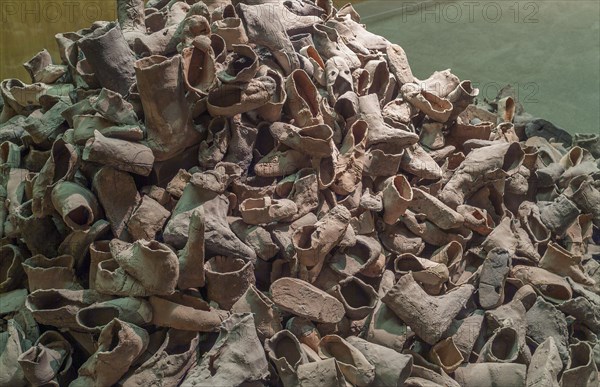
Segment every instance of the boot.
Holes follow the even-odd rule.
[[[291,148],[315,158],[329,157],[332,152],[332,145],[331,141],[333,136],[333,130],[327,125],[321,124],[299,128],[292,125],[281,122],[277,122],[270,125],[270,130],[274,138],[281,143],[285,144]]]
[[[439,342],[431,348],[430,356],[433,362],[441,367],[443,371],[449,374],[453,373],[465,360],[462,355],[459,349],[455,344],[452,337],[450,337]]]
[[[453,291],[438,297],[432,297],[425,293],[414,279],[412,273],[401,277],[396,284],[381,300],[389,307],[404,321],[411,327],[418,336],[426,342],[433,345],[440,340],[443,334],[448,328],[452,321],[470,298],[475,288],[471,285],[463,285]]]
[[[404,150],[400,166],[401,169],[421,178],[429,180],[438,180],[442,177],[443,172],[439,165],[435,161],[419,144],[414,144]]]
[[[178,288],[183,289],[203,287],[205,284],[204,261],[205,255],[205,245],[204,241],[205,221],[203,207],[193,210],[188,231],[188,240],[184,248],[178,252],[179,268]]]
[[[311,32],[315,46],[317,50],[325,60],[338,56],[344,59],[352,70],[360,67],[361,63],[356,54],[348,47],[335,29],[322,24],[315,24]]]
[[[600,206],[600,190],[595,187],[590,179],[585,180],[581,179],[581,183],[573,181],[570,188],[574,191],[571,197],[573,201],[582,212],[591,214],[593,217],[593,222],[596,227],[600,228],[600,210],[598,209]]]
[[[233,50],[233,54],[231,60],[225,68],[217,74],[220,81],[224,83],[233,83],[248,82],[255,77],[259,66],[258,56],[250,46],[243,44],[235,44],[232,46]]]
[[[392,153],[409,145],[417,143],[418,139],[418,135],[407,131],[394,129],[385,123],[381,111],[377,95],[368,95],[359,97],[358,101],[359,117],[368,123],[369,128],[366,147],[374,146],[388,153]]]
[[[407,327],[403,321],[383,302],[379,301],[370,317],[368,318],[366,323],[367,331],[365,337],[368,341],[394,350],[400,353],[407,339],[408,331]]]
[[[28,385],[27,380],[25,376],[24,371],[18,361],[22,354],[29,350],[32,344],[29,340],[26,339],[23,331],[19,324],[13,319],[9,319],[7,323],[6,331],[0,332],[0,337],[3,343],[3,350],[0,356],[0,360],[3,365],[3,371],[0,375],[0,384],[7,386],[23,387]]]
[[[113,319],[110,323],[103,328],[98,340],[98,349],[81,367],[78,372],[80,376],[70,384],[74,387],[81,386],[106,386],[115,384],[127,371],[140,355],[146,350],[149,339],[148,333],[144,330],[132,324],[124,322],[118,319]]]
[[[294,173],[299,170],[305,168],[309,168],[311,165],[308,156],[298,151],[291,149],[283,151],[278,150],[276,148],[261,159],[255,164],[254,169],[257,176],[266,177],[276,177],[285,176]]]
[[[501,363],[515,363],[520,362],[519,359],[522,349],[518,341],[518,336],[516,330],[510,327],[503,327],[496,330],[482,348],[477,362],[480,363],[484,362]]]
[[[202,97],[208,95],[209,91],[215,86],[217,81],[216,72],[217,67],[214,50],[211,46],[211,38],[204,36],[197,36],[192,43],[192,47],[186,47],[181,52],[183,68],[183,75],[185,86],[188,91],[193,93],[198,97]]]
[[[527,326],[527,338],[529,342],[539,345],[548,337],[553,337],[558,352],[563,364],[567,363],[569,357],[568,344],[568,334],[567,321],[563,313],[553,305],[542,298],[538,297],[535,303],[528,309],[526,314]]]
[[[34,346],[19,356],[19,363],[25,376],[31,385],[41,385],[58,386],[68,384],[72,379],[74,371],[72,367],[72,355],[73,349],[70,343],[56,331],[47,331],[39,337]]]
[[[526,379],[526,366],[522,364],[506,363],[472,363],[463,367],[459,367],[455,372],[455,378],[461,387],[498,386],[521,386],[525,385]]]
[[[464,161],[441,191],[439,195],[439,199],[453,208],[464,203],[465,199],[489,182],[514,174],[518,169],[523,160],[524,154],[518,143],[497,144],[476,149],[469,153]],[[483,179],[479,178],[483,174],[487,176]]]
[[[217,303],[223,310],[229,310],[243,295],[251,285],[255,285],[255,278],[252,263],[239,259],[234,259],[222,256],[217,256],[212,258],[205,263],[205,270],[207,294],[208,299]]]
[[[4,293],[20,287],[25,276],[26,273],[29,278],[28,270],[29,266],[24,265],[24,259],[23,255],[25,252],[15,245],[5,245],[0,248],[1,255],[0,256],[0,290]],[[29,261],[32,259],[30,258],[25,261]]]
[[[398,175],[389,178],[385,181],[382,193],[382,197],[384,212],[384,222],[391,225],[397,222],[399,217],[403,215],[413,199],[413,192],[411,187],[404,175]]]
[[[322,338],[319,347],[319,354],[321,358],[335,358],[342,372],[347,380],[354,385],[359,386],[366,386],[373,382],[375,378],[375,366],[356,348],[339,336],[335,335],[327,335]]]
[[[566,231],[571,225],[579,217],[580,211],[572,200],[564,195],[560,195],[552,202],[539,203],[540,213],[540,218],[545,226],[557,236],[563,236]]]
[[[186,148],[194,145],[200,142],[200,134],[195,129],[189,115],[189,111],[185,97],[185,92],[182,61],[182,57],[178,55],[170,59],[160,56],[152,56],[136,61],[134,66],[136,74],[137,86],[141,97],[145,115],[145,123],[147,131],[146,141],[158,161],[166,160],[180,153]],[[162,79],[166,81],[157,83],[156,79]]]
[[[234,314],[221,325],[219,335],[213,347],[202,357],[201,361],[190,370],[181,385],[183,387],[191,387],[199,384],[222,385],[239,385],[261,381],[266,379],[269,373],[268,362],[263,349],[257,336],[252,314]],[[240,358],[245,360],[240,364]]]
[[[399,87],[407,83],[411,83],[415,81],[415,77],[413,75],[410,67],[408,61],[407,57],[404,50],[400,46],[395,44],[392,44],[387,47],[386,51],[388,63],[390,68],[390,71],[395,77],[399,83]]]
[[[315,386],[313,387],[324,385],[335,387],[343,387],[347,386],[344,376],[340,369],[339,364],[334,357],[329,359],[307,363],[299,366],[297,372],[299,383],[302,386]]]
[[[365,151],[368,132],[368,126],[366,122],[361,120],[356,120],[348,130],[341,145],[335,166],[336,176],[334,183],[330,189],[339,195],[348,195],[356,191],[362,179],[363,168],[365,160]]]
[[[177,256],[169,247],[156,241],[139,240],[131,244],[114,239],[110,243],[111,253],[120,266],[130,275],[142,284],[151,294],[162,295],[172,294],[175,290],[179,274],[179,268]]]
[[[285,81],[281,73],[263,65],[258,72],[259,76],[266,76],[272,78],[275,82],[275,90],[270,101],[264,105],[256,109],[257,113],[264,119],[269,122],[276,122],[281,120],[282,113],[287,97],[287,93],[285,87]]]
[[[333,106],[338,97],[348,92],[354,91],[352,77],[350,69],[344,59],[340,57],[331,57],[325,64],[325,69],[326,85],[328,93],[328,99],[331,106]]]
[[[572,297],[572,292],[571,287],[565,279],[559,276],[541,268],[517,265],[512,268],[509,277],[515,279],[522,284],[529,284],[541,295],[545,298],[551,301],[556,302],[566,301]]]
[[[448,95],[447,99],[452,104],[453,108],[448,121],[455,121],[460,114],[471,104],[472,104],[479,93],[479,89],[473,87],[472,82],[468,80],[464,80]]]
[[[273,301],[280,309],[316,322],[336,324],[342,319],[345,313],[343,304],[332,296],[310,284],[299,279],[291,278],[281,278],[272,283],[270,289]]]
[[[209,93],[207,101],[207,108],[209,113],[213,116],[223,116],[230,117],[253,110],[260,108],[270,102],[276,90],[275,80],[268,76],[260,76],[262,77],[252,79],[250,82],[241,84],[225,84],[218,88],[212,89]]]
[[[129,274],[121,267],[117,261],[112,258],[112,254],[110,253],[110,257],[98,263],[96,269],[96,274],[93,289],[103,294],[119,296],[125,296],[146,297],[152,293],[145,289],[142,283]]]
[[[328,264],[333,270],[342,275],[349,276],[353,276],[359,273],[368,277],[378,277],[382,274],[385,264],[385,257],[382,253],[382,248],[378,241],[374,238],[363,235],[357,235],[355,245],[342,249],[338,249]]]
[[[453,111],[453,106],[450,101],[424,89],[420,89],[417,84],[406,84],[402,86],[401,92],[404,99],[432,119],[438,122],[443,123],[448,121]]]
[[[273,222],[293,216],[299,211],[296,205],[293,201],[286,199],[272,199],[269,197],[258,199],[247,199],[240,204],[239,210],[245,223],[253,225],[267,224]]]
[[[288,98],[286,105],[287,112],[293,118],[295,126],[302,127],[317,125],[323,123],[323,118],[319,106],[319,95],[316,87],[304,70],[299,69],[292,72],[286,80],[285,87]]]
[[[133,53],[129,48],[119,26],[114,22],[106,24],[104,27],[97,29],[77,42],[78,47],[81,49],[89,63],[92,67],[102,87],[119,93],[124,96],[128,95],[130,88],[135,81],[135,75],[133,70],[135,58]]]
[[[443,229],[449,229],[456,228],[462,225],[465,219],[458,213],[450,208],[433,196],[417,188],[412,188],[413,197],[408,206],[413,212],[425,214],[430,221]]]
[[[146,240],[151,240],[155,239],[157,234],[162,230],[165,223],[170,216],[170,212],[163,207],[160,203],[146,195],[142,197],[141,202],[137,208],[135,209],[126,223],[127,229],[130,235],[133,240],[145,239]]]
[[[449,278],[449,271],[445,264],[436,263],[426,259],[417,257],[412,254],[402,254],[393,260],[393,265],[394,271],[397,276],[405,275],[411,272],[414,278],[423,288],[428,294],[435,295],[439,295],[444,285]]]

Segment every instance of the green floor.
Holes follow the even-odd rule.
[[[504,1],[470,0],[453,1],[443,0],[429,1],[365,0],[355,5],[369,29],[403,46],[407,53],[414,73],[424,79],[435,70],[450,68],[462,79],[469,79],[478,83],[482,95],[493,98],[498,88],[507,83],[515,84],[521,101],[532,114],[543,117],[572,132],[600,132],[600,0],[525,1],[509,0]],[[16,1],[0,0],[2,22],[0,26],[0,78],[15,77],[28,81],[28,76],[20,65],[45,46],[56,56],[54,33],[62,31],[72,31],[89,25],[97,17],[106,20],[115,18],[115,0],[87,0],[83,2],[49,2],[45,0],[30,0]]]
[[[526,110],[572,132],[600,133],[600,1],[457,1],[405,2],[390,0],[369,0],[355,5],[369,30],[401,45],[406,51],[413,71],[418,78],[425,78],[434,71],[450,68],[462,79],[470,79],[478,84],[482,95],[493,98],[498,88],[507,83],[513,83]]]

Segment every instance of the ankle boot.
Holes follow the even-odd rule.
[[[577,219],[580,214],[580,211],[572,200],[562,194],[552,201],[552,202],[538,203],[540,210],[540,218],[546,227],[557,236],[563,236],[566,231],[573,222]]]
[[[410,273],[400,278],[396,284],[381,300],[389,307],[404,321],[408,324],[421,339],[432,345],[438,342],[453,320],[470,298],[475,288],[471,285],[463,285],[444,295],[436,297],[429,296],[418,284]]]
[[[323,124],[323,119],[319,105],[319,95],[315,85],[310,79],[307,73],[303,70],[298,69],[292,72],[286,80],[285,87],[288,98],[286,105],[287,112],[293,118],[295,126],[302,127]]]
[[[98,340],[98,349],[81,367],[78,372],[80,376],[70,385],[75,386],[106,386],[115,384],[127,371],[140,355],[144,352],[147,347],[149,339],[148,333],[143,329],[129,323],[124,322],[118,319],[113,319],[110,323],[103,328]]]
[[[481,350],[477,362],[510,363],[517,363],[522,349],[518,341],[518,336],[516,330],[510,327],[503,327],[496,330],[486,343]]]
[[[409,204],[409,207],[413,212],[425,214],[430,221],[443,229],[450,229],[458,227],[463,224],[464,218],[458,213],[450,208],[433,196],[417,188],[413,188],[413,197]]]
[[[357,386],[366,386],[373,382],[375,378],[375,366],[367,360],[367,358],[356,348],[339,336],[335,335],[327,335],[322,338],[319,347],[319,355],[323,358],[336,358],[341,371],[349,382]]]
[[[264,345],[267,356],[274,365],[281,380],[284,386],[293,386],[298,384],[298,379],[297,370],[300,365],[308,363],[308,359],[297,338],[289,330],[282,330],[266,341]]]
[[[341,275],[349,276],[353,276],[359,273],[368,277],[378,277],[382,274],[385,264],[385,257],[382,253],[382,249],[380,243],[374,238],[363,235],[356,235],[356,245],[337,250],[329,263],[329,267]]]
[[[558,378],[558,374],[562,371],[563,365],[560,357],[553,337],[550,336],[541,344],[537,348],[531,359],[527,374],[527,387],[537,387],[546,386],[559,387]]]
[[[281,120],[282,113],[287,97],[287,93],[285,87],[285,81],[281,73],[263,65],[258,72],[258,76],[266,76],[272,78],[275,82],[275,90],[271,98],[271,100],[264,105],[256,109],[257,113],[264,119],[269,122],[276,122]]]
[[[119,26],[114,22],[106,24],[104,27],[97,29],[77,42],[77,46],[82,50],[88,62],[92,67],[102,87],[119,93],[124,96],[127,95],[131,86],[135,81],[135,75],[133,70],[135,58],[133,53],[129,48]]]
[[[591,214],[593,218],[593,222],[596,227],[600,228],[600,210],[597,208],[600,207],[600,190],[593,185],[592,180],[588,178],[589,179],[582,180],[575,182],[573,180],[570,188],[574,191],[571,197],[573,201],[582,212]]]
[[[230,139],[231,141],[231,133],[229,121],[226,117],[215,117],[209,122],[207,130],[208,134],[205,140],[200,143],[198,154],[199,165],[206,169],[213,169],[225,156],[228,150]]]
[[[587,285],[592,285],[596,282],[585,273],[581,264],[581,256],[575,256],[570,253],[559,245],[553,242],[550,242],[546,251],[539,263],[539,267],[559,275],[566,277],[570,277],[577,282]]]
[[[365,26],[361,24],[350,15],[345,15],[343,17],[339,10],[335,18],[329,18],[326,24],[336,29],[341,36],[347,41],[350,47],[357,52],[367,50],[384,51],[391,43],[384,38],[366,30]]]
[[[315,46],[317,50],[325,60],[327,60],[333,57],[338,56],[342,58],[347,62],[350,69],[354,69],[359,68],[361,64],[356,54],[348,47],[335,29],[322,24],[315,24],[311,32]]]
[[[261,344],[257,336],[252,313],[234,314],[221,325],[219,335],[214,345],[202,358],[200,362],[192,367],[181,385],[183,387],[192,387],[201,384],[207,384],[216,386],[223,385],[239,385],[257,383],[266,379],[269,374],[268,362]],[[245,360],[240,363],[240,357]]]
[[[257,54],[254,51],[250,46],[243,44],[235,44],[231,47],[233,48],[233,53],[229,63],[224,69],[217,74],[219,80],[224,83],[248,82],[255,77],[258,70],[259,63]]]
[[[138,240],[132,244],[113,239],[110,244],[111,253],[120,266],[130,275],[142,284],[151,294],[162,295],[172,294],[175,290],[179,274],[179,268],[177,256],[168,246],[155,241]]]
[[[153,296],[149,297],[149,302],[152,308],[152,324],[157,326],[170,328],[187,331],[206,332],[216,332],[221,324],[230,314],[223,310],[212,308],[201,299],[189,297],[190,299],[176,294],[169,299]]]
[[[329,293],[335,297],[343,304],[348,318],[352,320],[360,320],[366,317],[372,312],[376,305],[378,300],[377,294],[373,288],[356,277],[350,276],[339,282]]]
[[[340,369],[339,364],[335,358],[329,358],[329,359],[306,363],[299,366],[297,371],[299,383],[300,385],[313,386],[325,385],[335,387],[343,387],[347,386],[344,376]]]
[[[19,363],[23,371],[25,378],[33,385],[42,385],[57,386],[64,385],[70,382],[74,376],[74,368],[72,368],[72,355],[73,349],[70,343],[61,335],[55,331],[47,331],[39,337],[34,346],[19,356]]]
[[[439,195],[439,199],[453,208],[463,204],[466,198],[489,182],[515,173],[521,165],[524,155],[523,151],[518,143],[507,143],[505,144],[496,144],[473,150],[469,153],[464,161],[441,191]],[[487,176],[484,179],[480,178],[483,173]]]
[[[271,284],[270,290],[273,302],[281,309],[298,316],[303,317],[315,322],[336,324],[341,321],[344,316],[344,307],[342,303],[332,296],[312,285],[299,279],[293,278],[280,278]]]
[[[453,241],[441,247],[433,252],[430,258],[430,260],[437,263],[441,263],[447,266],[455,262],[462,260],[464,251],[462,246],[458,241]]]
[[[78,290],[82,288],[77,282],[74,269],[74,260],[72,256],[64,255],[49,259],[40,254],[24,260],[22,264],[28,279],[28,283],[30,292],[40,289],[65,289]]]
[[[415,144],[418,140],[418,135],[407,131],[395,129],[387,125],[384,121],[378,99],[376,93],[359,97],[358,101],[359,117],[368,123],[369,128],[366,147],[374,146],[384,151],[396,151],[410,145]]]
[[[560,380],[560,384],[562,387],[571,386],[589,386],[597,384],[599,378],[596,364],[593,359],[592,350],[589,344],[582,341],[569,347],[571,354],[569,362],[566,369],[563,373]]]
[[[246,291],[251,285],[255,285],[256,280],[254,274],[253,266],[251,262],[245,262],[241,259],[234,259],[223,256],[216,256],[207,261],[205,265],[205,269],[207,296],[209,300],[218,303],[221,308],[225,310],[229,310],[237,300],[241,298]]]
[[[3,365],[3,371],[0,375],[0,382],[2,385],[9,386],[23,387],[28,385],[22,366],[19,364],[18,359],[21,358],[22,354],[29,350],[32,344],[29,340],[26,339],[25,334],[19,324],[13,319],[8,319],[6,330],[0,333],[0,337],[3,343],[3,350],[0,356],[0,360]]]
[[[157,161],[166,160],[178,154],[186,148],[197,144],[200,140],[200,134],[194,129],[185,97],[185,91],[183,77],[182,57],[178,55],[171,59],[160,56],[153,56],[139,60],[135,64],[137,86],[141,97],[146,119],[145,123],[147,130],[146,142],[153,152]],[[167,83],[156,83],[155,79],[169,79]]]
[[[121,267],[117,261],[112,258],[112,253],[109,252],[110,257],[97,263],[96,272],[93,289],[103,294],[121,296],[126,296],[145,297],[151,294],[139,281],[129,274]]]
[[[344,59],[340,57],[331,57],[325,64],[325,71],[326,85],[328,93],[328,99],[331,105],[333,106],[339,97],[347,92],[355,91],[353,89],[352,75],[349,66]]]
[[[447,98],[453,107],[448,121],[455,121],[458,116],[466,109],[468,105],[472,104],[475,99],[479,93],[479,89],[473,87],[471,80],[465,80],[460,83],[448,96]]]
[[[255,319],[255,323],[258,336],[261,342],[272,337],[282,329],[280,312],[275,308],[275,304],[264,294],[253,285],[250,285],[242,297],[238,299],[231,309],[231,313],[253,313]]]
[[[183,379],[186,373],[194,364],[196,360],[196,352],[198,345],[199,338],[197,332],[182,331],[174,329],[170,329],[165,332],[156,332],[150,335],[148,349],[137,362],[144,361],[141,365],[134,370],[130,369],[119,382],[124,387],[137,387],[149,382],[167,385],[178,385]]]

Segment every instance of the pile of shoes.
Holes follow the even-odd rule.
[[[10,79],[1,82],[0,151],[0,317],[0,386],[259,386],[597,386],[600,355],[600,135],[572,135],[546,121],[526,114],[508,87],[493,100],[477,100],[478,89],[445,69],[422,81],[413,76],[403,48],[367,31],[350,4],[337,10],[330,0],[118,0],[118,22],[96,22],[88,29],[56,35],[61,61],[57,65],[45,49],[25,64],[33,83]]]

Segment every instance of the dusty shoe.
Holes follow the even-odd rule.
[[[339,282],[330,292],[335,297],[343,303],[347,317],[352,320],[361,320],[370,314],[376,306],[378,299],[377,294],[373,288],[356,277],[350,276]]]
[[[291,278],[281,278],[271,284],[270,290],[272,295],[273,302],[281,309],[292,313],[297,316],[304,317],[312,321],[324,323],[338,323],[343,317],[345,313],[343,304],[333,297],[312,285],[299,279]],[[308,305],[305,300],[311,300]]]
[[[65,289],[78,290],[82,288],[78,283],[75,275],[74,266],[74,260],[72,256],[64,255],[53,258],[47,258],[42,255],[36,255],[23,261],[22,265],[27,277],[30,292],[40,289]],[[11,276],[14,278],[14,274]]]
[[[455,378],[459,385],[465,387],[469,387],[490,386],[494,385],[503,386],[521,386],[525,385],[526,379],[526,366],[522,364],[506,363],[493,363],[485,363],[469,364],[464,367],[459,367],[455,372]]]
[[[333,136],[333,131],[328,125],[322,124],[307,126],[301,128],[281,122],[275,122],[270,127],[270,131],[275,139],[291,148],[304,153],[312,157],[320,158],[330,156],[332,152],[332,145],[331,141]]]
[[[371,384],[376,385],[386,386],[390,385],[403,385],[404,381],[410,376],[413,360],[412,356],[399,353],[393,350],[377,344],[375,344],[354,336],[348,337],[347,342],[360,351],[370,363],[374,365],[375,369],[375,377]]]
[[[519,344],[518,335],[515,329],[510,327],[503,327],[496,330],[483,347],[480,352],[478,362],[511,363],[516,363],[520,359],[522,348],[522,344]]]
[[[320,97],[316,87],[308,75],[304,70],[299,69],[292,72],[286,80],[285,87],[288,98],[286,102],[286,108],[289,114],[294,120],[294,125],[301,127],[316,125],[323,123],[323,117],[320,111],[319,102]]]
[[[369,129],[367,139],[367,147],[375,146],[379,149],[389,151],[401,149],[409,145],[417,143],[419,138],[417,134],[404,130],[400,130],[393,128],[385,123],[382,114],[377,95],[370,95],[358,97],[359,118],[368,123]]]
[[[269,197],[265,197],[260,199],[254,199],[250,198],[243,201],[240,205],[240,212],[245,223],[253,225],[266,224],[290,217],[296,214],[299,211],[296,205],[293,201],[286,199],[273,199]]]
[[[438,180],[442,177],[443,173],[442,169],[430,155],[418,144],[414,144],[403,151],[400,168],[405,171],[424,179]]]
[[[167,246],[156,241],[139,240],[131,244],[114,239],[110,243],[111,252],[114,258],[126,272],[141,283],[147,290],[153,294],[162,295],[173,294],[179,275],[179,264],[176,254]]]
[[[137,362],[144,362],[134,370],[130,369],[128,373],[118,382],[125,387],[136,387],[144,384],[148,382],[156,382],[165,385],[177,385],[182,381],[186,373],[194,364],[196,360],[196,352],[199,340],[197,332],[190,332],[171,329],[165,332],[161,330],[150,335],[148,349]]]
[[[150,305],[146,300],[131,297],[127,297],[96,303],[81,309],[77,312],[76,319],[79,325],[91,332],[98,333],[115,318],[117,318],[122,321],[140,326],[144,326],[150,323],[152,319],[152,310]]]
[[[363,235],[357,235],[355,245],[341,249],[338,249],[330,261],[329,266],[335,271],[343,275],[352,276],[359,273],[368,277],[377,277],[382,274],[385,264],[385,257],[382,253],[382,247],[376,239]]]
[[[94,137],[87,140],[82,157],[84,161],[94,162],[105,165],[110,166],[122,171],[130,172],[144,176],[148,176],[151,172],[154,163],[155,157],[151,149],[143,144],[130,142],[124,140],[107,138],[98,131],[94,131]]]
[[[563,365],[554,340],[552,337],[548,337],[545,341],[538,346],[532,357],[527,374],[527,387],[536,387],[546,386],[559,387],[558,374],[562,371]]]
[[[405,100],[406,100],[426,115],[438,122],[444,123],[449,119],[453,109],[452,103],[448,100],[426,90],[420,88],[415,84],[406,84],[402,86],[401,92]]]
[[[297,338],[303,346],[304,348],[308,347],[315,352],[318,352],[318,348],[321,337],[319,332],[313,323],[307,319],[302,317],[293,317],[286,323],[286,329],[293,333]]]
[[[179,268],[178,287],[182,289],[202,287],[205,285],[204,262],[205,256],[205,247],[204,242],[205,222],[203,209],[201,207],[193,210],[188,231],[188,240],[184,248],[178,252]]]
[[[195,297],[176,295],[170,299],[152,296],[148,299],[152,308],[152,324],[159,326],[188,331],[205,332],[216,332],[221,324],[229,315],[226,311],[212,308],[205,302]]]
[[[460,350],[456,345],[452,337],[450,337],[441,341],[434,345],[430,352],[431,361],[438,365],[447,373],[453,373],[465,360]]]
[[[348,195],[356,191],[361,182],[365,160],[365,155],[366,143],[368,132],[368,126],[366,122],[361,120],[357,120],[349,128],[346,135],[343,140],[335,164],[335,180],[330,189],[339,195]]]
[[[366,386],[373,382],[375,378],[375,366],[356,348],[339,336],[335,335],[327,335],[322,338],[319,347],[319,355],[323,358],[335,358],[340,368],[346,379],[356,386]]]
[[[577,282],[587,285],[592,285],[596,282],[585,273],[581,264],[581,257],[573,255],[556,243],[550,242],[546,251],[539,263],[539,267],[559,275],[567,277],[570,277]]]
[[[251,285],[244,294],[231,308],[231,313],[253,313],[258,336],[261,341],[273,337],[276,333],[282,329],[280,312],[276,310],[274,302],[253,285]]]
[[[72,382],[71,386],[108,385],[112,385],[118,381],[127,371],[139,356],[146,350],[149,340],[148,334],[145,330],[134,325],[121,321],[117,319],[113,319],[101,332],[98,341],[98,349],[81,367],[78,372],[79,376],[76,380]]]
[[[437,297],[430,296],[422,290],[410,273],[402,277],[391,290],[387,292],[382,301],[389,307],[404,321],[408,324],[421,339],[431,344],[438,342],[453,320],[472,295],[475,288],[471,285],[464,285],[444,295]]]
[[[71,182],[60,182],[52,189],[52,203],[60,215],[67,226],[74,230],[87,230],[96,219],[100,218],[102,213],[96,198],[91,191],[81,185]]]
[[[589,344],[585,342],[580,342],[570,346],[571,357],[568,365],[561,377],[560,382],[562,387],[571,386],[590,386],[598,383],[598,374],[597,367],[593,359],[592,350]]]
[[[339,364],[334,357],[329,359],[307,363],[299,366],[297,371],[299,383],[302,386],[316,386],[325,385],[335,387],[342,387],[346,386],[346,381],[343,374],[340,369]]]
[[[93,283],[93,289],[103,294],[112,295],[141,297],[148,296],[152,293],[145,289],[142,283],[126,272],[112,256],[109,250],[110,257],[97,263],[95,270],[95,279]]]
[[[575,221],[580,214],[580,211],[577,207],[574,202],[564,195],[559,195],[553,202],[542,202],[538,203],[540,210],[540,218],[545,226],[553,232],[557,236],[562,236],[573,222]]]
[[[396,175],[396,176],[388,178],[384,184],[384,187],[382,191],[382,197],[384,213],[384,222],[388,224],[393,224],[397,222],[399,217],[403,215],[413,199],[413,194],[412,189],[405,176],[403,175]]]
[[[28,272],[28,266],[23,266],[23,262],[24,258],[23,255],[25,252],[15,245],[5,245],[0,248],[0,289],[3,293],[20,287],[25,274]],[[30,292],[31,288],[32,284],[30,284]],[[29,262],[31,258],[27,259]]]
[[[296,172],[301,169],[310,167],[311,165],[308,156],[301,152],[291,149],[283,151],[275,150],[274,150],[262,158],[255,164],[254,169],[257,176],[266,177],[274,177],[285,176]]]
[[[397,276],[405,275],[411,272],[414,278],[423,288],[429,294],[438,296],[449,278],[449,270],[445,264],[433,262],[424,258],[421,258],[409,253],[405,253],[400,255],[394,259],[393,264],[394,271]]]
[[[72,355],[73,349],[70,343],[59,333],[55,331],[47,331],[39,337],[34,346],[19,356],[19,363],[27,380],[33,385],[43,385],[58,386],[66,384],[72,380],[74,371],[72,367]]]
[[[417,188],[412,188],[413,197],[409,204],[408,208],[417,213],[425,214],[430,221],[443,229],[449,229],[456,228],[463,224],[465,218],[433,196],[422,190]]]
[[[255,279],[252,262],[245,262],[241,259],[235,259],[223,256],[217,256],[212,258],[205,263],[205,270],[207,293],[208,299],[217,303],[222,309],[229,310],[235,303],[246,291],[250,286],[255,284]]]
[[[300,263],[310,268],[315,267],[314,279],[323,264],[325,257],[342,239],[350,221],[350,213],[345,207],[338,205],[328,212],[326,215],[313,225],[300,227],[293,235],[292,240]]]
[[[514,278],[522,284],[529,284],[540,294],[545,298],[554,302],[566,301],[572,297],[572,291],[571,287],[565,279],[542,268],[517,265],[512,268],[510,273],[509,278]]]
[[[289,330],[282,330],[277,333],[271,338],[265,341],[265,351],[268,357],[274,365],[280,378],[285,386],[292,386],[298,384],[297,370],[300,365],[308,363],[308,359],[297,338]]]
[[[484,261],[480,276],[478,293],[479,295],[479,303],[483,309],[492,309],[497,307],[503,303],[504,299],[504,287],[506,278],[510,268],[510,255],[508,251],[500,248],[497,248],[490,251]]]
[[[559,310],[551,303],[545,301],[542,297],[538,297],[535,303],[528,309],[526,314],[527,326],[527,339],[529,343],[541,344],[547,337],[553,337],[556,347],[563,364],[567,363],[569,355],[569,349],[567,321],[563,313]]]
[[[181,386],[186,387],[192,387],[200,384],[221,385],[237,385],[265,380],[269,373],[268,362],[261,344],[257,336],[252,314],[246,314],[235,314],[223,322],[217,339],[214,345],[188,373]],[[240,356],[245,360],[240,365]]]
[[[7,386],[27,386],[27,380],[25,376],[24,371],[18,362],[23,353],[29,350],[32,344],[31,341],[27,340],[23,331],[19,324],[13,319],[7,320],[7,326],[5,331],[0,333],[0,337],[3,343],[3,350],[0,356],[3,366],[3,371],[0,375],[0,384]]]
[[[464,80],[447,96],[448,101],[452,104],[452,112],[449,117],[448,121],[453,121],[466,109],[468,105],[472,104],[475,98],[479,93],[479,89],[473,87],[472,82],[468,80]]]

